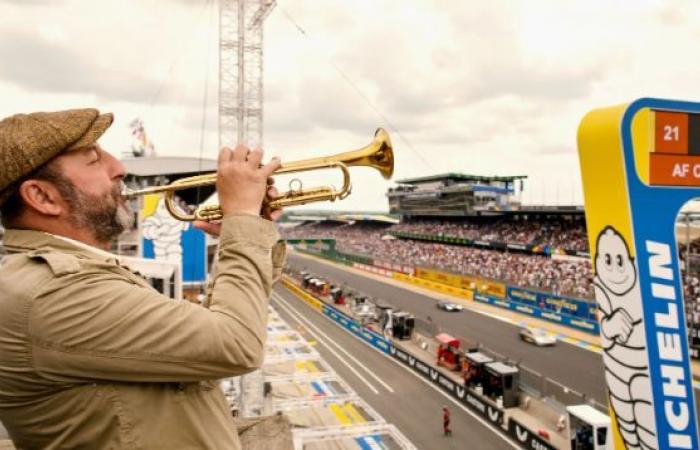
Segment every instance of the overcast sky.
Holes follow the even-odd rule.
[[[582,203],[575,137],[579,120],[589,109],[626,102],[642,96],[700,100],[700,64],[696,61],[700,36],[700,3],[688,1],[577,1],[281,0],[265,23],[265,145],[268,155],[277,154],[286,160],[325,155],[366,145],[378,125],[391,131],[397,157],[395,179],[449,172],[485,175],[528,175],[523,200],[527,204]],[[213,0],[0,0],[0,115],[75,107],[95,107],[116,113],[115,123],[101,143],[118,156],[131,145],[128,122],[140,116],[160,155],[217,156],[218,47],[218,7]],[[356,169],[354,194],[335,208],[379,211],[388,208],[384,193],[391,184],[367,169]],[[326,178],[338,185],[338,176]]]

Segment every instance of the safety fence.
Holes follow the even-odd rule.
[[[427,336],[436,336],[439,332],[439,328],[438,324],[430,320],[419,318],[415,318],[415,331],[420,334]]]
[[[519,364],[520,374],[520,385],[522,390],[535,398],[539,398],[550,404],[555,408],[564,411],[566,406],[585,404],[589,404],[602,412],[607,413],[607,407],[590,396],[567,387],[556,381],[526,366]]]

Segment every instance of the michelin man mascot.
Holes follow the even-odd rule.
[[[595,267],[594,285],[601,318],[601,339],[606,380],[608,386],[610,407],[615,413],[619,431],[628,450],[657,450],[657,438],[655,432],[655,419],[652,404],[652,390],[649,375],[646,349],[646,340],[637,271],[634,260],[630,255],[628,246],[622,235],[609,225],[598,236],[594,263]]]
[[[152,240],[155,255],[155,259],[181,262],[183,250],[181,243],[181,233],[185,231],[189,228],[189,224],[186,222],[179,221],[171,216],[166,208],[164,198],[161,198],[158,202],[156,210],[153,214],[144,220],[143,227],[143,237]]]

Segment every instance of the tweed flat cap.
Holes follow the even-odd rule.
[[[112,123],[114,116],[110,113],[102,114],[96,109],[76,109],[54,112],[40,112],[28,114],[17,114],[0,121],[0,206],[9,196],[8,187],[32,172],[60,153],[88,146],[96,142]]]

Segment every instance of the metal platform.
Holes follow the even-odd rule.
[[[254,405],[247,388],[243,387],[246,409],[251,410],[259,409],[265,414],[281,413],[286,415],[292,423],[296,450],[357,449],[416,449],[394,425],[389,424],[342,379],[333,370],[320,356],[310,343],[283,321],[272,308],[269,314],[267,344],[264,363],[260,372],[266,393]]]

